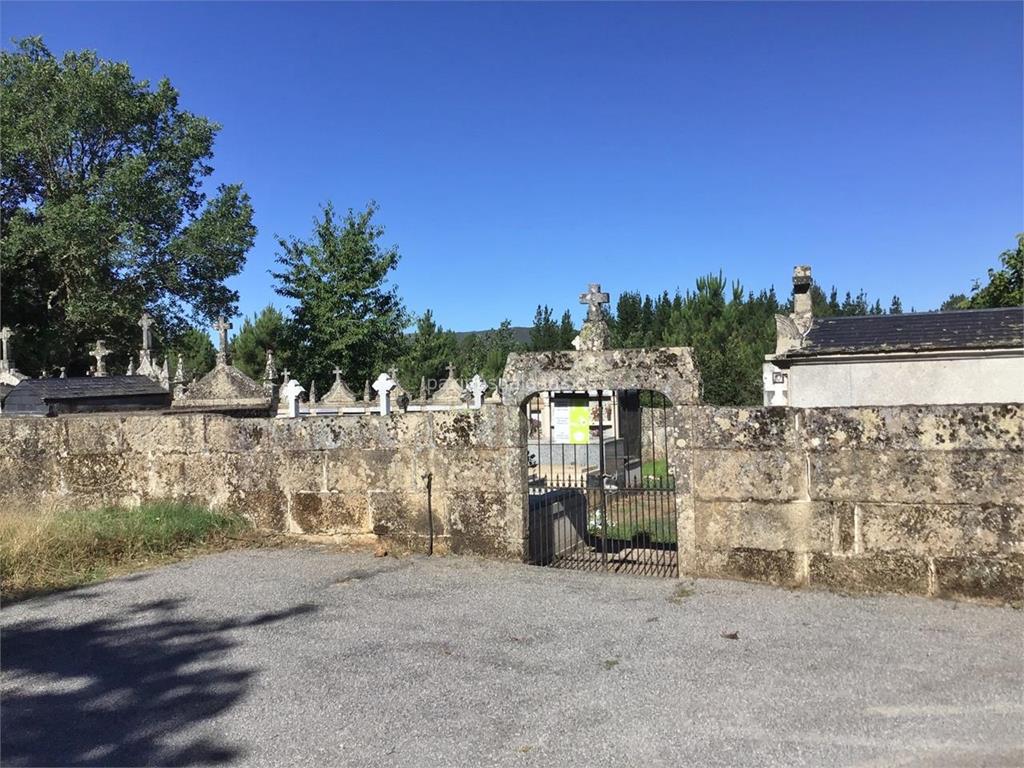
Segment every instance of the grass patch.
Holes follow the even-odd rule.
[[[5,515],[0,522],[0,597],[9,600],[49,591],[81,585],[128,571],[174,561],[195,553],[255,544],[261,539],[251,524],[241,516],[218,513],[198,505],[176,502],[150,502],[137,507],[107,507],[84,511],[68,511],[45,515]]]

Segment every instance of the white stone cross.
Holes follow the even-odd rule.
[[[580,303],[588,306],[588,319],[592,319],[596,320],[602,318],[602,305],[609,303],[610,299],[609,294],[605,292],[601,292],[600,284],[589,284],[587,292],[580,294]]]
[[[300,412],[300,396],[305,390],[295,379],[286,380],[281,392],[287,404],[287,413],[289,417],[294,418],[299,416]]]
[[[475,374],[468,384],[467,389],[473,394],[473,409],[479,409],[482,405],[482,398],[487,389],[487,383],[481,378],[479,374]]]
[[[94,376],[99,377],[104,377],[108,375],[105,366],[104,357],[110,354],[110,350],[106,349],[104,339],[97,340],[95,348],[88,353],[96,359],[96,368]]]
[[[221,315],[213,326],[219,333],[219,350],[217,354],[218,361],[226,362],[227,357],[228,339],[228,331],[233,327],[231,323],[227,321],[225,317]]]
[[[153,318],[144,311],[137,324],[142,328],[143,335],[142,338],[142,350],[150,350],[152,341],[151,336],[151,327],[154,323]]]
[[[395,387],[396,383],[387,373],[381,373],[372,385],[373,389],[378,393],[380,411],[381,415],[388,415],[391,411],[391,400],[389,394],[391,390]]]
[[[335,366],[332,370],[332,372],[335,376],[335,383],[340,384],[342,371],[339,367]]]

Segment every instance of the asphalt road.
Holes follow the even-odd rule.
[[[1024,615],[1021,611],[910,598],[852,598],[701,579],[676,596],[679,582],[559,571],[463,558],[395,559],[308,549],[217,554],[0,610],[1,678],[0,760],[4,766],[36,765],[587,766],[1024,766]]]

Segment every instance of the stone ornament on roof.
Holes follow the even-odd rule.
[[[232,326],[222,315],[213,326],[219,333],[220,349],[217,354],[216,363],[213,369],[196,382],[189,386],[183,396],[174,400],[172,406],[223,411],[260,411],[269,412],[273,406],[273,395],[266,390],[262,383],[255,381],[229,363],[227,332]]]
[[[479,374],[475,374],[468,384],[467,389],[472,396],[473,400],[473,407],[477,409],[481,408],[483,400],[483,396],[487,389],[487,384]]]
[[[354,405],[356,401],[355,395],[341,379],[342,370],[336,366],[332,371],[335,377],[335,381],[330,389],[320,402],[324,405],[341,407]]]
[[[610,341],[610,333],[603,305],[609,303],[610,298],[608,293],[601,291],[600,284],[595,283],[588,286],[588,290],[580,295],[580,303],[588,306],[588,312],[581,331],[574,343],[578,351],[601,351],[608,348]]]
[[[14,364],[12,346],[11,341],[14,335],[14,333],[11,328],[4,326],[0,331],[0,384],[11,386],[15,386],[21,381],[27,378],[25,375],[18,372]]]
[[[108,375],[104,358],[110,354],[110,350],[105,347],[105,340],[98,339],[93,350],[88,354],[96,359],[96,363],[95,370],[93,374],[96,377],[105,377]]]
[[[460,405],[464,403],[464,395],[463,390],[455,375],[455,370],[453,365],[449,363],[447,369],[447,377],[442,385],[431,399],[432,403],[440,405]]]

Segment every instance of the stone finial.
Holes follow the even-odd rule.
[[[151,327],[155,322],[151,316],[146,312],[143,312],[137,324],[142,328],[142,350],[150,350],[152,345],[152,340]]]
[[[487,384],[479,374],[475,374],[468,384],[467,388],[473,397],[473,408],[477,409],[481,408],[483,400],[483,395],[487,389]]]
[[[813,283],[810,266],[802,265],[794,267],[793,273],[793,312],[791,316],[801,335],[809,331],[813,321],[812,302],[812,290]]]
[[[432,402],[437,404],[446,405],[459,405],[463,404],[463,391],[456,377],[455,369],[453,365],[449,362],[447,369],[448,376],[442,385],[432,397]]]
[[[0,331],[0,371],[6,372],[14,369],[10,341],[13,336],[13,332],[10,327],[4,326]]]
[[[574,346],[580,351],[600,351],[606,349],[610,342],[610,334],[603,305],[608,303],[610,299],[609,294],[601,291],[600,284],[589,284],[588,291],[580,295],[580,303],[587,305],[588,313],[580,333],[574,342]]]
[[[66,368],[65,366],[61,366],[59,367],[60,373],[59,378],[64,379],[66,378]]]
[[[373,389],[378,393],[379,407],[381,415],[388,415],[391,411],[391,404],[390,391],[395,387],[396,383],[388,373],[381,373],[372,385]]]
[[[104,358],[111,353],[105,346],[105,341],[102,339],[98,339],[94,349],[89,352],[90,356],[94,357],[96,361],[95,371],[93,375],[97,377],[107,377],[107,372]]]
[[[363,402],[367,403],[371,400],[370,387],[370,383],[368,379],[364,382],[363,398],[362,396]]]
[[[580,303],[587,305],[588,309],[587,320],[595,320],[604,318],[603,305],[609,303],[610,298],[608,293],[602,292],[600,284],[595,283],[588,286],[588,290],[580,295]]]
[[[425,376],[421,378],[418,398],[419,402],[423,403],[427,402],[429,395]]]
[[[328,392],[321,400],[321,404],[328,405],[340,408],[353,405],[356,401],[356,397],[341,378],[343,371],[336,365],[332,370],[335,380],[331,388]]]
[[[265,385],[269,384],[272,387],[277,378],[277,373],[272,349],[266,349],[266,360],[263,375],[263,381]]]
[[[173,385],[172,396],[176,399],[181,399],[185,394],[185,382],[186,380],[183,354],[179,352],[177,356]]]
[[[159,385],[170,392],[171,384],[168,358],[165,356],[160,372],[159,381]]]
[[[492,393],[487,397],[486,402],[496,404],[502,403],[501,389],[502,383],[500,378],[493,389]]]
[[[217,365],[227,365],[228,356],[228,331],[234,326],[221,314],[212,327],[218,332],[219,338],[219,348],[217,354]]]
[[[311,380],[311,384],[308,393],[308,403],[310,407],[316,406],[317,400],[316,390],[315,383],[315,379]]]
[[[126,375],[131,376],[135,376],[135,370],[134,357],[130,355]]]

